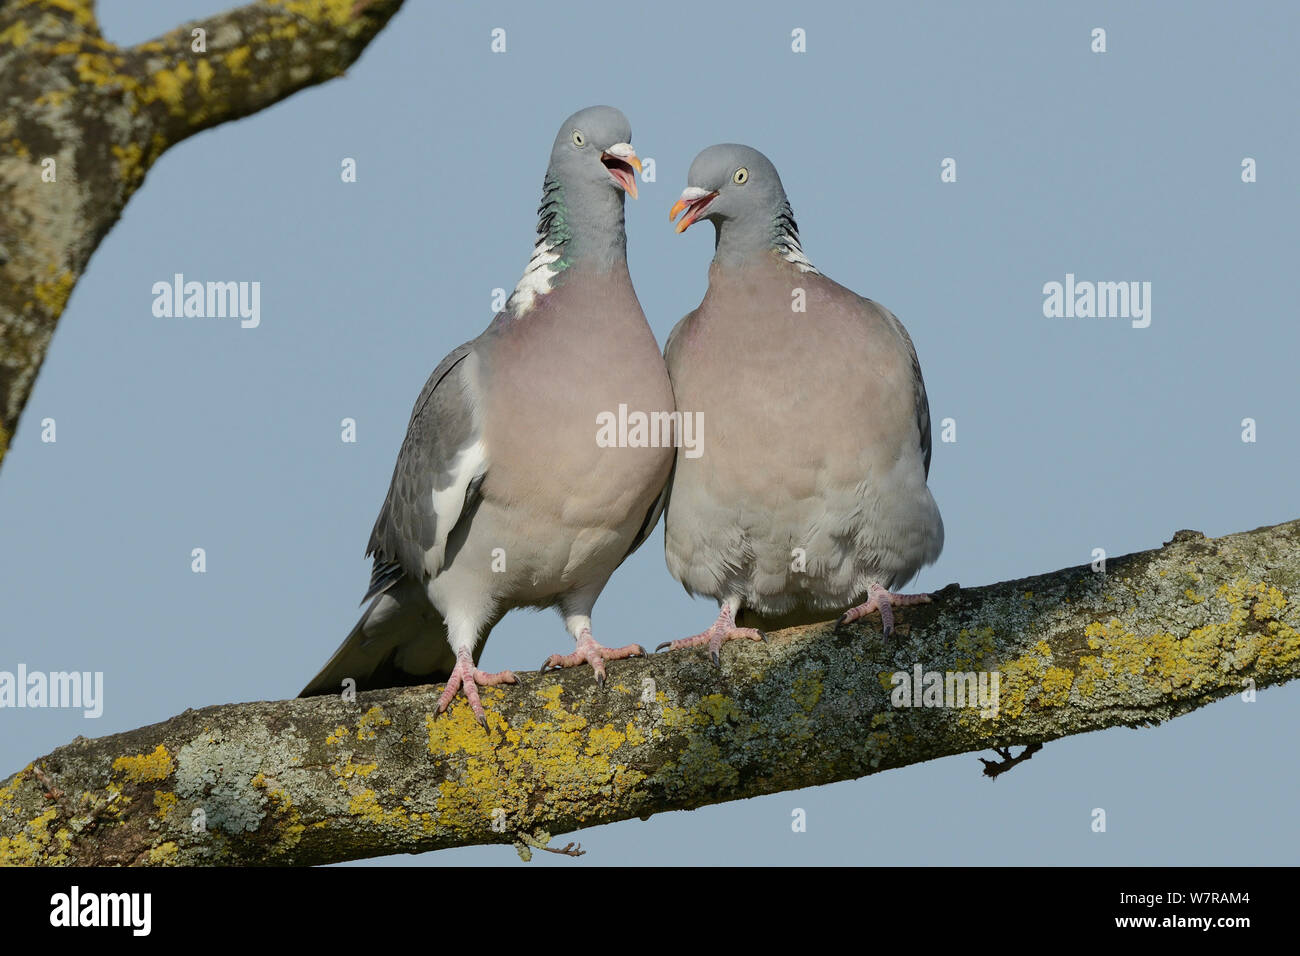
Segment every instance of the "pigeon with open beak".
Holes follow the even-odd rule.
[[[670,212],[679,234],[701,219],[714,224],[716,241],[705,298],[672,331],[664,351],[678,406],[683,414],[702,414],[711,438],[696,458],[679,452],[665,510],[667,567],[690,593],[713,597],[721,607],[715,623],[701,634],[660,645],[675,648],[707,646],[716,664],[723,641],[737,638],[762,639],[759,629],[739,625],[785,626],[835,617],[847,622],[879,610],[886,637],[893,631],[893,607],[930,601],[930,596],[893,593],[942,551],[943,524],[927,483],[932,452],[928,399],[913,343],[893,313],[822,275],[805,255],[787,196],[773,163],[755,149],[728,143],[702,151],[689,168],[688,185]]]
[[[573,653],[550,655],[544,667],[590,666],[601,683],[607,661],[646,653],[638,644],[607,648],[594,640],[590,613],[614,569],[644,541],[657,522],[674,452],[667,447],[607,447],[598,440],[599,417],[623,405],[652,414],[670,414],[675,407],[662,356],[637,299],[627,268],[623,197],[637,194],[635,174],[640,168],[627,120],[619,110],[602,106],[582,110],[566,120],[555,138],[544,180],[534,251],[513,293],[482,335],[452,351],[435,369],[417,400],[367,552],[374,560],[366,611],[331,659],[302,694],[336,693],[350,677],[356,689],[448,681],[436,707],[441,714],[461,690],[479,721],[487,726],[478,686],[515,683],[513,672],[485,673],[476,667],[488,633],[509,610],[522,607],[557,607],[575,644]]]

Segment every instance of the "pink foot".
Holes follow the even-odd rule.
[[[837,627],[864,617],[874,611],[880,611],[884,637],[889,639],[894,629],[893,607],[908,606],[932,602],[932,596],[926,593],[908,595],[892,593],[875,582],[868,585],[869,600],[865,603],[849,609],[836,622]]]
[[[735,626],[729,604],[724,604],[714,624],[706,631],[691,637],[662,643],[655,650],[661,650],[666,647],[671,650],[675,650],[707,644],[713,664],[720,666],[720,648],[726,640],[745,638],[756,641],[766,641],[766,635],[754,628],[740,628]]]
[[[512,671],[489,673],[479,670],[474,664],[468,651],[460,651],[457,656],[457,663],[449,678],[445,689],[439,699],[437,707],[437,714],[444,713],[456,695],[458,690],[462,690],[480,724],[487,730],[486,716],[477,691],[478,686],[493,686],[503,684],[514,684],[518,682]]]
[[[597,684],[603,688],[606,677],[604,661],[624,659],[639,656],[647,656],[645,649],[636,643],[617,648],[605,648],[593,639],[589,630],[583,628],[575,652],[567,655],[555,654],[548,657],[540,669],[542,673],[553,668],[565,668],[589,664],[595,673]]]

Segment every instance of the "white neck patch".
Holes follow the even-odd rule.
[[[800,272],[807,272],[817,275],[822,275],[805,255],[798,238],[790,233],[786,232],[779,237],[778,242],[782,258],[795,265]]]
[[[554,250],[552,243],[545,236],[539,235],[533,254],[510,298],[506,304],[516,317],[524,315],[534,307],[537,297],[552,290],[552,280],[559,272],[550,266],[560,258],[560,254]]]

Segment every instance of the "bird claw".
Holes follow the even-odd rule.
[[[836,622],[835,627],[838,628],[846,623],[858,620],[873,612],[879,612],[882,620],[882,631],[884,638],[888,639],[895,633],[893,608],[932,602],[932,596],[926,593],[908,595],[904,594],[894,594],[878,584],[873,583],[868,586],[868,601],[846,610]]]
[[[574,652],[568,655],[554,654],[548,657],[541,668],[542,674],[552,669],[560,669],[588,664],[594,670],[597,685],[603,689],[606,682],[605,661],[647,656],[645,649],[640,644],[632,644],[619,648],[606,648],[598,643],[584,630]]]
[[[766,643],[768,638],[764,632],[754,628],[735,626],[729,608],[724,608],[712,626],[706,631],[691,637],[661,643],[656,650],[661,650],[666,647],[675,650],[704,645],[708,648],[710,659],[716,667],[720,667],[720,649],[727,640],[742,638]]]
[[[512,671],[490,673],[478,670],[467,651],[458,655],[457,663],[450,674],[445,688],[438,701],[436,712],[441,715],[446,712],[459,691],[463,693],[473,712],[476,721],[487,731],[488,725],[485,712],[478,693],[478,686],[493,686],[501,684],[515,684],[519,681]]]

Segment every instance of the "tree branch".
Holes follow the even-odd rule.
[[[2,461],[66,303],[91,256],[155,161],[170,147],[202,129],[254,113],[305,88],[342,74],[402,4],[402,0],[264,0],[175,30],[133,48],[121,48],[102,38],[91,0],[0,0],[0,259],[0,457]],[[195,29],[203,29],[204,52],[195,52]]]
[[[405,688],[361,694],[356,702],[327,698],[228,705],[188,711],[163,723],[95,740],[79,738],[10,777],[0,789],[0,864],[309,864],[483,843],[546,844],[552,835],[620,820],[848,779],[952,754],[1033,743],[1109,727],[1154,725],[1253,686],[1278,684],[1300,675],[1300,521],[1214,539],[1182,531],[1164,548],[1111,560],[1103,574],[1084,567],[974,589],[944,588],[931,604],[903,611],[896,636],[884,642],[875,616],[849,629],[817,625],[774,633],[766,645],[728,644],[718,671],[701,650],[612,664],[608,689],[599,692],[588,669],[526,676],[518,687],[484,689],[490,729],[482,731],[463,702],[435,718],[436,688]],[[997,711],[891,704],[891,674],[924,671],[995,671],[1001,684]]]

